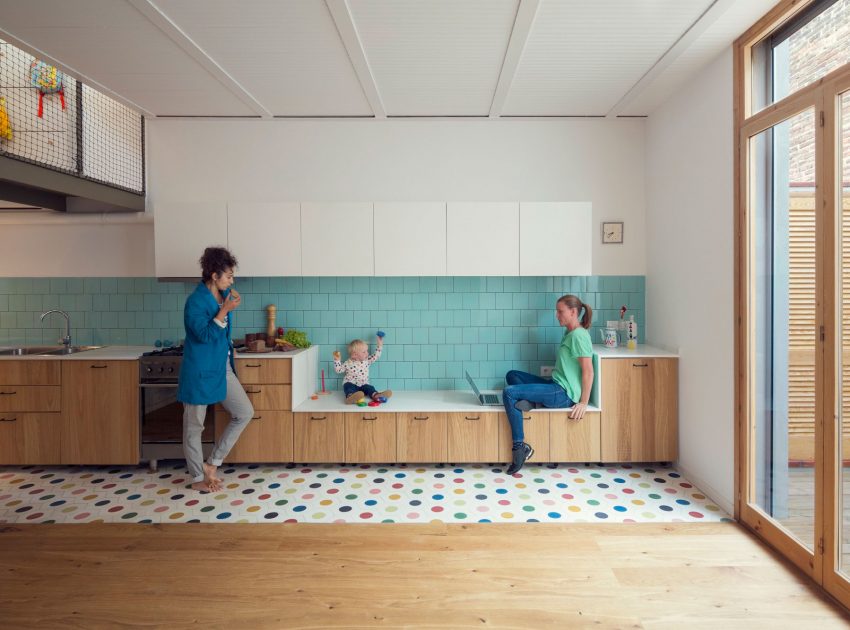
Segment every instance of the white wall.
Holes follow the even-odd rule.
[[[213,120],[155,119],[147,123],[149,209],[159,201],[578,201],[592,201],[594,217],[593,274],[643,274],[645,270],[644,120],[460,120],[454,119],[390,120],[357,119],[341,120]],[[600,223],[604,220],[625,220],[624,245],[600,245]]]
[[[731,513],[734,496],[734,316],[733,149],[732,52],[730,47],[649,117],[646,138],[647,233],[647,338],[655,343],[680,350],[680,466],[687,477],[704,490],[722,507]]]

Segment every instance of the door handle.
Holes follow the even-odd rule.
[[[108,367],[107,365],[90,365],[90,368],[95,369],[104,369]]]
[[[427,416],[423,417],[419,417],[415,416],[412,418],[415,420],[427,420],[430,418]]]
[[[255,390],[246,390],[246,393],[253,394],[258,394],[262,392],[262,390],[263,389],[259,388]]]
[[[260,415],[258,416],[256,416],[252,417],[252,420],[258,420],[262,419],[262,416]]]
[[[377,420],[377,416],[371,417],[362,416],[362,419],[365,420]]]
[[[7,392],[6,391],[2,391],[1,393],[0,391],[0,395],[14,395],[18,392],[15,391]]]
[[[632,366],[633,367],[645,368],[649,365],[645,363],[641,364],[637,364],[633,363]]]
[[[465,416],[465,419],[468,420],[480,420],[480,416],[476,417],[471,417]]]
[[[314,416],[310,416],[310,419],[313,420],[324,420],[328,417],[325,416],[319,417]]]
[[[8,418],[7,418],[3,417],[5,418],[0,418],[0,422],[16,422],[17,418],[16,417]]]
[[[243,367],[257,368],[261,367],[261,364],[247,364]]]

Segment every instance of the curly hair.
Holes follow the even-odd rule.
[[[221,247],[207,247],[199,261],[202,269],[202,278],[204,282],[211,281],[214,273],[221,275],[228,270],[235,270],[238,264],[236,257],[225,248]]]

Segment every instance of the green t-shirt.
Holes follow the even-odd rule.
[[[552,379],[562,387],[573,402],[580,402],[582,390],[582,372],[581,367],[577,359],[581,357],[592,357],[593,352],[590,334],[585,328],[580,326],[570,332],[566,332],[563,337],[557,353],[556,366],[552,373]]]

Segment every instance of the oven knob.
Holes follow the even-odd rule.
[[[146,370],[147,373],[152,373],[153,371],[154,370],[150,367],[147,367]]]
[[[174,372],[174,368],[173,367],[169,367],[168,370],[169,373],[173,373]]]
[[[163,367],[159,367],[159,371],[160,373],[164,372],[164,368]]]

